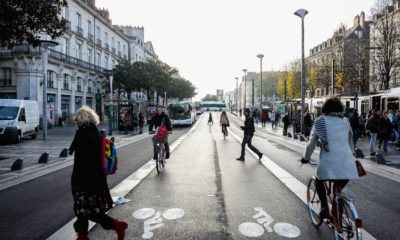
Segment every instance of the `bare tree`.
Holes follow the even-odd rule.
[[[400,32],[399,11],[394,11],[394,7],[391,5],[392,1],[388,0],[377,0],[375,6],[371,11],[373,15],[373,22],[371,26],[371,35],[373,42],[371,46],[371,67],[375,68],[377,79],[383,89],[389,89],[389,83],[399,67],[400,57],[396,49],[399,49],[399,36]]]

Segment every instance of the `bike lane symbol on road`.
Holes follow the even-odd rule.
[[[158,228],[160,228],[164,226],[163,219],[164,218],[168,220],[175,220],[183,217],[184,215],[184,210],[179,208],[174,208],[168,209],[161,214],[161,211],[157,211],[157,213],[154,209],[150,208],[143,208],[136,210],[132,215],[134,218],[142,220],[147,219],[144,223],[144,232],[142,236],[143,239],[149,239],[151,238],[155,235],[152,231]]]
[[[261,237],[264,233],[264,228],[271,234],[274,230],[278,234],[284,237],[291,238],[295,238],[300,236],[300,232],[299,228],[289,223],[281,222],[275,224],[272,229],[271,224],[274,220],[273,218],[260,207],[256,207],[254,208],[257,213],[253,217],[253,219],[256,219],[257,223],[251,222],[246,222],[239,225],[239,232],[243,235],[249,237]]]

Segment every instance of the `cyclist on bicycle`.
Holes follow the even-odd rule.
[[[162,124],[165,125],[169,133],[172,133],[172,129],[171,122],[169,117],[163,110],[163,106],[157,106],[156,111],[156,113],[151,120],[149,126],[149,134],[153,134],[153,125],[157,130],[158,126],[159,128]],[[167,135],[164,144],[166,152],[166,159],[169,159],[170,153],[169,145],[168,140],[168,134]],[[153,157],[156,161],[157,157],[157,148],[155,144],[154,145],[154,157]]]
[[[228,135],[228,131],[226,131],[226,129],[229,125],[230,127],[229,120],[225,111],[223,111],[220,116],[220,124],[222,127],[222,132],[224,132],[224,128],[226,132],[226,136]]]
[[[338,98],[330,98],[323,103],[322,110],[323,116],[319,117],[315,122],[309,142],[305,150],[304,156],[301,160],[302,163],[306,163],[310,161],[311,156],[319,140],[321,148],[320,153],[319,162],[316,173],[317,180],[316,183],[318,196],[321,201],[321,218],[328,218],[327,205],[327,198],[325,189],[323,183],[325,181],[331,181],[338,185],[342,190],[350,179],[357,179],[359,178],[355,162],[355,154],[351,127],[347,118],[344,118],[342,114],[344,110],[342,103]],[[339,211],[343,208],[339,204]]]

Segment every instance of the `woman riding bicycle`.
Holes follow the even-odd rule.
[[[220,124],[222,127],[222,131],[224,134],[224,128],[226,133],[226,137],[228,134],[228,132],[226,130],[226,129],[230,124],[229,125],[229,120],[225,111],[224,110],[221,114],[220,119]]]
[[[358,179],[359,177],[355,162],[354,154],[355,154],[351,127],[347,118],[344,118],[342,114],[344,110],[343,106],[338,98],[330,98],[323,103],[322,110],[323,116],[319,117],[315,122],[309,142],[305,150],[304,156],[301,160],[302,163],[306,163],[310,161],[311,156],[319,139],[321,148],[318,167],[316,173],[317,181],[316,181],[318,197],[321,201],[321,218],[327,218],[328,216],[327,197],[323,182],[326,181],[332,181],[338,186],[343,189],[350,179]],[[339,205],[339,209],[343,208]]]

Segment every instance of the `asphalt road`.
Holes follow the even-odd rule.
[[[56,231],[67,223],[75,216],[73,212],[73,202],[70,185],[70,178],[72,171],[72,166],[70,166],[34,179],[7,189],[0,191],[0,197],[1,201],[0,208],[0,239],[46,239]],[[116,185],[147,162],[152,156],[152,144],[150,138],[149,138],[124,146],[118,150],[119,161],[117,174],[108,177],[108,181],[110,189]],[[169,138],[170,143],[174,141],[189,130],[189,127],[177,127]]]

